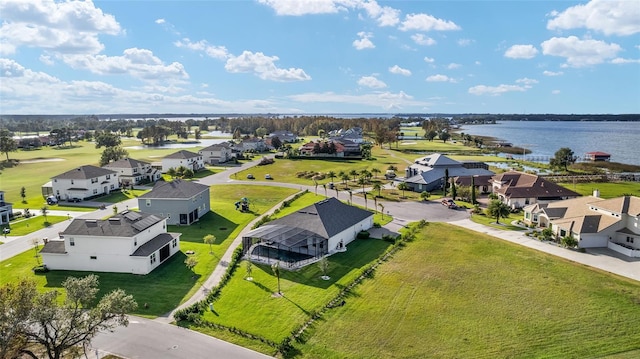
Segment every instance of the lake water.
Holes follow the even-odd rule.
[[[463,125],[460,131],[471,135],[488,136],[511,143],[513,146],[525,148],[533,152],[526,155],[527,160],[532,160],[547,163],[556,151],[563,147],[569,147],[574,153],[581,160],[587,152],[601,151],[610,154],[612,162],[640,165],[640,122],[575,121],[503,121],[493,125]],[[523,157],[514,155],[514,158]]]
[[[197,141],[200,143],[172,143],[166,144],[159,146],[138,145],[134,146],[128,146],[124,149],[129,149],[136,150],[152,148],[163,149],[178,149],[198,147],[207,147],[216,144],[227,142],[232,138],[230,136],[229,138],[209,139],[201,139]]]

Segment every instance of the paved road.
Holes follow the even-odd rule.
[[[160,358],[164,359],[209,358],[259,359],[272,358],[266,355],[196,332],[180,327],[143,318],[131,317],[129,326],[117,328],[113,333],[101,333],[92,340],[92,346],[99,349],[101,356],[109,353],[132,359],[141,358]]]

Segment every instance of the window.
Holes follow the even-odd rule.
[[[73,185],[74,184],[74,180],[71,180],[71,184]]]
[[[134,238],[134,246],[137,246],[137,238]]]
[[[111,175],[106,175],[106,179],[109,180],[111,177]]]
[[[70,238],[70,246],[75,246],[75,243],[74,238]]]
[[[97,189],[93,189],[93,194],[97,194],[98,192],[98,190]]]
[[[110,187],[110,189],[114,189],[114,184],[111,184]]]
[[[562,237],[566,236],[566,231],[564,230],[560,230],[560,236]]]
[[[97,260],[97,256],[90,256],[90,259],[95,260]]]
[[[150,263],[153,264],[156,262],[156,253],[152,253],[154,254],[151,254],[150,259]]]
[[[146,205],[148,208],[151,204],[151,200],[147,199],[146,201]]]
[[[98,178],[92,178],[91,181],[91,183],[97,183],[98,182]]]
[[[138,173],[138,168],[134,168],[133,171],[133,173]]]
[[[177,245],[177,239],[173,239],[172,242],[172,247],[176,247]]]

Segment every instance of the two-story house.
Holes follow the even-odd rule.
[[[258,152],[262,152],[267,150],[267,146],[264,140],[260,138],[254,137],[246,139],[243,139],[239,146],[243,151],[250,151],[252,150]]]
[[[4,225],[9,223],[12,212],[12,204],[7,202],[5,202],[5,193],[4,191],[0,191],[0,225]]]
[[[496,194],[501,201],[513,208],[522,208],[528,205],[536,203],[544,204],[555,201],[579,197],[580,194],[563,187],[536,175],[515,171],[510,171],[494,175],[491,180],[492,192]]]
[[[165,173],[169,171],[169,169],[173,168],[175,169],[182,166],[192,170],[196,172],[204,168],[204,164],[203,155],[184,150],[179,151],[166,156],[162,160],[162,172]]]
[[[158,181],[154,186],[152,190],[138,197],[138,208],[143,211],[167,218],[167,223],[173,225],[189,225],[197,221],[201,217],[210,211],[210,191],[208,186],[194,182],[177,179],[170,182]]]
[[[52,177],[51,185],[53,194],[59,199],[64,200],[82,200],[108,194],[112,191],[121,188],[118,179],[118,175],[115,171],[108,169],[90,165],[85,165]]]
[[[233,151],[230,143],[226,142],[222,142],[224,143],[214,144],[203,149],[198,152],[203,158],[204,162],[213,165],[226,162],[230,160],[234,157]]]
[[[119,181],[122,186],[138,185],[143,182],[154,182],[161,178],[161,174],[160,171],[152,167],[150,163],[129,158],[124,158],[108,164],[102,167],[104,168],[118,172]]]
[[[145,213],[130,211],[125,211],[104,220],[88,219],[74,219],[60,236],[61,240],[48,240],[40,252],[44,263],[49,270],[68,270],[102,272],[113,272],[139,274],[147,274],[180,250],[180,233],[166,233],[166,219],[161,217]]]

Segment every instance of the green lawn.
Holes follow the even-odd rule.
[[[373,280],[366,280],[347,301],[346,305],[333,310],[313,327],[305,344],[295,344],[300,358],[588,358],[631,352],[628,357],[636,357],[640,348],[640,328],[636,320],[640,317],[640,284],[481,234],[445,224],[430,223],[423,231],[419,239],[411,243],[378,269]],[[250,310],[246,310],[246,317],[254,316]]]
[[[141,195],[150,191],[148,190],[135,190],[127,189],[125,190],[117,191],[110,193],[111,194],[96,199],[96,201],[103,202],[112,203],[116,203],[130,199],[139,197]]]
[[[357,240],[349,244],[347,252],[335,254],[329,257],[329,275],[331,279],[326,281],[321,279],[321,271],[317,265],[312,264],[296,272],[281,270],[281,287],[284,297],[275,297],[271,294],[277,291],[277,281],[269,266],[254,264],[252,273],[253,281],[245,280],[246,268],[245,261],[241,262],[232,279],[223,289],[219,300],[214,303],[214,312],[207,311],[204,315],[205,320],[241,329],[277,342],[281,341],[296,327],[306,320],[311,312],[318,310],[337,294],[343,287],[361,273],[361,269],[381,255],[391,244],[390,243],[375,239]]]
[[[500,229],[511,230],[518,230],[522,231],[525,230],[517,226],[512,225],[511,222],[519,220],[523,220],[523,213],[510,213],[507,218],[500,218],[499,224],[496,223],[496,217],[490,217],[484,214],[474,214],[471,216],[471,220],[477,223]]]
[[[613,198],[621,196],[625,194],[630,194],[636,196],[640,196],[640,182],[609,182],[605,183],[599,182],[591,182],[587,183],[557,183],[584,196],[591,195],[596,188],[600,191],[600,198]]]
[[[181,242],[181,252],[175,255],[149,274],[144,276],[128,274],[110,273],[96,273],[100,278],[100,296],[115,288],[121,288],[133,295],[140,307],[134,314],[149,317],[155,317],[169,312],[187,299],[199,289],[218,263],[219,259],[242,229],[252,220],[295,192],[295,190],[281,187],[265,187],[229,185],[211,186],[211,207],[213,211],[202,217],[199,223],[189,226],[169,226],[168,231],[182,233]],[[27,251],[0,263],[0,285],[25,278],[31,278],[35,280],[39,289],[60,289],[62,281],[68,276],[84,276],[90,272],[52,271],[42,275],[33,275],[32,268],[37,265],[33,251]],[[251,213],[242,213],[235,210],[234,204],[240,197],[248,197],[251,201]],[[192,273],[184,266],[185,252],[193,249],[198,262]],[[202,238],[207,234],[214,234],[217,239],[210,254],[209,246],[204,244]],[[144,308],[144,303],[148,303],[148,308]]]
[[[61,222],[69,218],[65,216],[59,216],[47,215],[47,219],[46,222],[43,215],[39,214],[37,216],[31,217],[27,219],[21,218],[11,222],[10,223],[9,227],[11,230],[10,236],[23,236],[42,229],[46,228],[51,225]],[[4,224],[1,228],[5,228]]]

